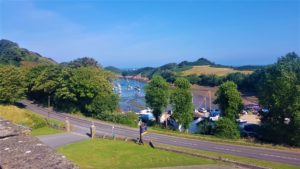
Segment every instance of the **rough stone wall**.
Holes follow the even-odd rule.
[[[57,153],[51,148],[44,144],[35,137],[30,135],[30,130],[24,127],[13,124],[11,122],[4,120],[0,118],[0,169],[77,169],[78,167],[73,164],[64,157],[64,156]]]

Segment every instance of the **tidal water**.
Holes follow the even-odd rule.
[[[129,79],[118,79],[113,82],[115,91],[120,97],[119,108],[120,106],[121,111],[127,112],[128,111],[133,111],[138,112],[146,108],[145,99],[145,95],[144,88],[146,84],[145,82]],[[195,92],[197,91],[192,91],[193,95],[193,104],[196,109],[203,107],[208,108],[209,108],[208,103],[209,99],[207,95],[200,95],[202,94]],[[169,105],[166,109],[167,112],[167,110],[171,110],[171,106]],[[212,105],[213,110],[214,109],[218,107],[217,106],[213,104]]]
[[[139,81],[127,79],[119,79],[114,81],[114,85],[115,91],[118,95],[119,93],[120,99],[119,106],[121,110],[125,112],[129,111],[133,111],[138,112],[146,108],[145,99],[145,95],[144,88],[146,84],[147,83]]]

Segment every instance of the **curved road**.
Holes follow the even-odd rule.
[[[150,133],[146,135],[145,134],[144,138],[150,140],[150,139],[156,142],[166,144],[208,151],[229,154],[239,156],[252,158],[270,161],[283,163],[295,165],[300,166],[300,153],[284,151],[272,149],[260,148],[247,146],[243,146],[230,144],[225,144],[206,141],[193,139],[189,139],[185,138],[153,133]],[[98,120],[94,120],[94,123],[97,129],[97,134],[101,134],[112,135],[112,131],[116,135],[126,137],[136,138],[139,137],[139,133],[138,129],[120,126],[116,125],[112,130],[112,125]],[[50,118],[56,119],[62,121],[64,121],[67,116],[70,122],[74,127],[74,131],[81,134],[85,134],[89,132],[89,128],[91,125],[91,121],[81,118],[72,116],[68,114],[51,111]],[[26,100],[21,102],[23,104],[30,110],[45,116],[48,116],[48,109],[33,104],[29,101]]]

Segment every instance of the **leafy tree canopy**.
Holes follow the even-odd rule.
[[[24,74],[21,69],[13,66],[0,66],[0,103],[14,103],[19,100],[23,98],[25,94],[26,88],[25,78]]]
[[[63,65],[54,65],[50,66],[38,66],[34,68],[27,74],[28,79],[28,86],[29,90],[28,95],[32,98],[39,101],[45,102],[50,95],[52,105],[57,108],[67,111],[81,111],[87,115],[90,115],[100,113],[104,111],[111,111],[116,109],[118,105],[118,97],[113,93],[112,89],[112,85],[109,80],[111,74],[99,68],[95,67],[71,67]]]
[[[217,123],[214,130],[216,136],[218,137],[232,139],[238,139],[240,136],[240,131],[238,127],[235,122],[230,119],[225,117],[226,118],[221,118]]]
[[[269,113],[263,114],[262,122],[264,130],[264,135],[263,135],[266,140],[273,141],[280,143],[285,143],[300,146],[300,58],[297,54],[293,53],[288,53],[287,55],[278,59],[277,63],[268,67],[263,71],[261,73],[261,82],[259,85],[259,100],[260,104],[269,109]]]
[[[145,87],[145,91],[146,95],[145,94],[146,104],[150,106],[149,107],[153,109],[153,113],[157,121],[158,121],[158,118],[161,114],[164,108],[168,105],[170,91],[169,93],[169,85],[161,76],[155,75],[151,80],[149,84]]]
[[[75,68],[80,67],[89,67],[89,66],[93,67],[97,67],[101,68],[101,65],[99,64],[98,63],[95,59],[88,57],[82,57],[84,58],[79,58],[74,60],[70,62],[62,63],[64,65],[68,65]]]
[[[215,104],[219,104],[219,107],[222,113],[222,116],[233,120],[234,122],[236,118],[238,118],[240,111],[241,113],[242,107],[242,103],[241,96],[238,90],[237,91],[237,86],[234,82],[230,81],[227,81],[221,85],[216,93],[217,98],[216,99],[214,102]]]
[[[193,112],[192,95],[190,89],[190,84],[188,80],[184,78],[177,78],[175,82],[175,87],[176,87],[172,94],[171,99],[172,107],[173,105],[174,115],[175,119],[181,124],[182,124],[185,129],[187,129],[188,128],[190,123],[192,120]]]

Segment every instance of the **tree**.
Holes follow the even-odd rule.
[[[42,67],[44,66],[38,67],[41,69],[33,69],[33,72],[31,72],[31,75],[36,75],[33,80],[33,83],[29,91],[32,91],[37,93],[39,94],[35,96],[35,99],[42,100],[44,103],[47,99],[48,104],[50,104],[50,100],[52,99],[53,100],[54,95],[60,83],[60,78],[62,67],[63,66],[55,65],[49,65],[49,66]],[[38,71],[36,72],[34,74],[34,71]]]
[[[0,103],[14,103],[19,100],[23,98],[25,94],[26,88],[25,77],[23,73],[19,68],[12,66],[0,66]]]
[[[228,118],[224,117],[226,118],[221,118],[217,123],[214,131],[216,136],[219,137],[223,138],[236,139],[240,137],[240,131],[238,127],[235,122],[236,121],[231,121],[233,120]]]
[[[174,71],[170,70],[163,70],[159,73],[167,82],[172,83],[175,81],[176,77],[176,73]]]
[[[29,96],[39,102],[46,102],[48,96],[51,96],[51,104],[54,108],[65,111],[70,112],[80,111],[86,115],[90,115],[102,113],[106,111],[110,112],[116,109],[118,105],[118,97],[112,92],[112,85],[110,82],[111,74],[97,67],[88,66],[86,67],[75,67],[64,65],[58,65],[46,66],[42,65],[33,68],[27,75],[28,79]]]
[[[168,105],[170,91],[169,93],[169,85],[161,76],[155,75],[150,82],[145,88],[145,95],[146,103],[152,110],[153,108],[153,114],[155,117],[157,122],[159,122],[159,117],[161,114],[164,108]]]
[[[263,114],[262,123],[263,138],[268,141],[272,141],[278,143],[284,143],[292,145],[300,146],[300,58],[297,54],[293,53],[288,53],[287,55],[278,59],[277,63],[270,66],[266,68],[261,75],[263,77],[261,82],[259,86],[259,100],[260,104],[269,109],[269,113]]]
[[[69,65],[69,66],[77,68],[78,67],[89,67],[87,66],[95,67],[99,67],[99,68],[101,67],[95,59],[88,57],[82,57],[84,58],[79,58],[67,63],[62,63],[68,65]]]
[[[190,89],[190,84],[188,80],[184,78],[177,78],[175,82],[175,87],[176,87],[173,93],[172,92],[171,102],[174,109],[174,116],[177,121],[186,129],[188,129],[189,125],[192,120],[193,116],[193,112],[192,95]]]
[[[188,75],[187,78],[191,84],[197,84],[200,80],[199,76],[195,74],[191,74],[193,75]]]
[[[221,85],[216,93],[217,98],[214,102],[215,104],[219,104],[220,109],[222,113],[222,116],[230,119],[233,121],[235,121],[239,116],[240,111],[241,113],[242,107],[242,103],[241,96],[238,90],[237,91],[237,86],[234,82],[230,81],[227,81]]]
[[[100,93],[93,99],[91,103],[86,106],[87,110],[94,116],[95,115],[96,117],[98,113],[99,114],[106,112],[111,112],[115,111],[118,106],[119,102],[119,98],[118,95],[109,92],[107,93],[101,92],[103,93]]]
[[[112,85],[109,80],[110,74],[96,67],[78,67],[80,68],[62,69],[66,71],[61,73],[62,77],[60,77],[60,83],[55,94],[55,98],[57,103],[57,106],[62,107],[67,103],[70,105],[76,105],[77,109],[81,111],[87,115],[97,114],[106,111],[112,111],[116,109],[118,105],[118,97],[113,93],[112,89]]]

